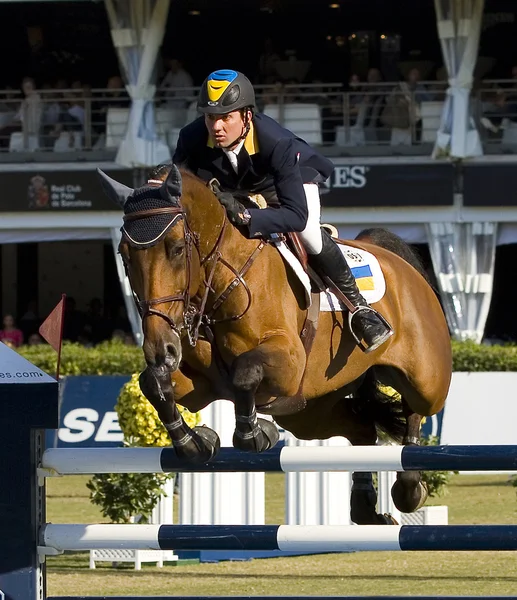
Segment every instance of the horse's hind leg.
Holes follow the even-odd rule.
[[[401,512],[408,513],[414,512],[423,506],[428,496],[428,490],[426,484],[422,481],[420,471],[405,471],[397,473],[397,479],[391,490],[391,494],[395,505]],[[402,444],[407,445],[420,445],[420,428],[422,419],[422,415],[413,412],[403,397],[402,403],[404,414],[406,418],[406,429]]]
[[[400,438],[404,429],[404,421],[399,402],[391,399],[378,390],[376,377],[373,368],[367,373],[353,400],[352,411],[355,421],[361,423],[362,427],[355,427],[355,434],[346,436],[353,445],[376,445],[378,436],[377,429],[378,427],[394,438]],[[351,519],[354,523],[362,525],[373,524],[397,524],[391,515],[376,513],[377,495],[371,472],[354,472],[352,476],[351,509]]]
[[[372,472],[352,472],[352,486],[350,504],[351,508],[350,517],[353,522],[359,525],[382,524],[397,524],[391,515],[377,513],[376,507],[378,498],[377,491],[373,482],[373,476]],[[374,437],[370,437],[361,439],[357,439],[353,445],[375,445],[376,441],[376,433]],[[375,433],[374,425],[373,429]]]

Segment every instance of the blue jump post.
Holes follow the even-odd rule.
[[[39,564],[37,552],[39,529],[45,522],[45,487],[37,484],[36,469],[44,450],[45,430],[58,428],[58,382],[0,342],[0,424],[2,432],[2,441],[0,445],[0,593],[0,598],[7,600],[42,600],[46,598],[44,564]]]

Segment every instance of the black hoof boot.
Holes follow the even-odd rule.
[[[273,448],[279,440],[279,434],[276,425],[272,422],[265,419],[258,418],[256,424],[249,433],[244,433],[236,429],[233,438],[233,446],[237,449],[247,452],[262,452]]]
[[[180,444],[173,444],[176,453],[179,459],[183,460],[190,463],[199,464],[208,462],[214,458],[220,449],[220,440],[218,434],[213,430],[205,426],[197,426],[190,432]]]

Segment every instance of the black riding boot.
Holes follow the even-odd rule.
[[[365,352],[370,352],[376,349],[381,345],[394,333],[390,326],[380,316],[375,310],[370,307],[361,294],[357,286],[355,279],[347,262],[337,244],[326,231],[322,229],[323,248],[319,255],[308,255],[310,265],[320,276],[324,275],[330,279],[346,297],[354,307],[368,307],[356,311],[350,321],[350,325],[358,339],[362,339],[366,347]]]

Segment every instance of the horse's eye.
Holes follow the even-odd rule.
[[[170,258],[176,258],[182,255],[184,251],[184,244],[182,243],[180,244],[176,244],[172,245],[169,249],[169,254]]]

